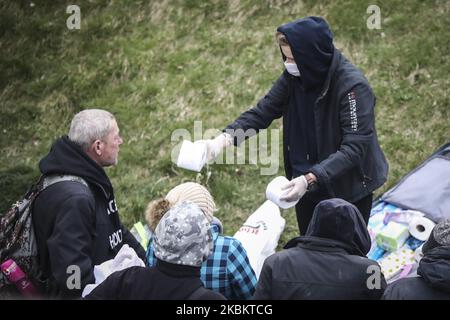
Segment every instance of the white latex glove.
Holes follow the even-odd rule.
[[[206,140],[207,152],[207,160],[208,162],[215,159],[222,150],[232,145],[233,143],[233,139],[230,134],[226,133],[222,133],[214,139],[210,139]]]
[[[308,187],[308,183],[307,180],[304,175],[302,175],[292,180],[281,188],[282,190],[286,190],[286,192],[284,196],[280,198],[280,200],[290,202],[296,201],[300,199],[306,192]]]

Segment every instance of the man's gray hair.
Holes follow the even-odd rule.
[[[112,120],[115,120],[114,115],[107,111],[99,109],[86,109],[76,114],[72,120],[70,129],[68,135],[69,139],[80,146],[86,152],[95,140],[101,140],[110,132]]]

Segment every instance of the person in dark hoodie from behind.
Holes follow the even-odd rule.
[[[383,296],[384,300],[450,300],[450,219],[445,219],[437,224],[434,228],[429,238],[424,244],[422,248],[423,258],[420,260],[417,272],[417,277],[404,278],[389,284]]]
[[[344,199],[356,205],[367,224],[372,203],[372,193],[387,180],[388,164],[378,142],[374,117],[375,96],[367,80],[359,69],[350,63],[333,44],[333,35],[326,21],[320,17],[307,17],[283,25],[278,28],[276,36],[284,63],[285,69],[268,93],[251,109],[243,113],[232,123],[225,128],[223,133],[214,139],[206,140],[209,161],[213,159],[225,148],[233,144],[238,145],[251,135],[251,128],[257,131],[267,128],[274,119],[283,117],[283,130],[284,160],[286,177],[292,180],[284,186],[288,193],[283,200],[290,201],[300,200],[296,207],[297,219],[301,235],[305,234],[312,216],[314,208],[321,200],[337,197]]]
[[[313,217],[305,236],[296,237],[287,243],[284,250],[268,257],[263,266],[253,299],[380,299],[387,285],[378,263],[365,257],[371,246],[370,237],[361,214],[355,206],[342,199],[329,199],[320,202],[315,209]],[[371,278],[379,275],[379,279]]]
[[[113,258],[124,244],[130,245],[144,262],[145,260],[145,251],[130,232],[121,223],[112,185],[103,167],[117,165],[119,148],[123,141],[115,118],[110,112],[97,109],[89,109],[80,112],[74,116],[68,136],[64,136],[56,140],[47,156],[40,161],[39,166],[41,173],[48,179],[58,179],[63,180],[49,186],[35,199],[32,212],[38,250],[39,264],[43,274],[44,283],[41,289],[48,298],[79,298],[85,285],[95,282],[93,271],[94,266]],[[72,279],[80,274],[80,286]],[[84,182],[77,179],[82,177]],[[72,179],[67,181],[68,175]]]
[[[154,232],[154,246],[156,258],[156,265],[150,268],[144,267],[132,267],[112,274],[86,297],[87,300],[214,300],[226,300],[222,294],[205,288],[200,278],[200,272],[201,266],[211,253],[214,245],[210,224],[202,210],[195,203],[188,201],[183,201],[174,206],[161,218]]]

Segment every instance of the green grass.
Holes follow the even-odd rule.
[[[450,138],[449,95],[450,1],[379,1],[382,19],[381,31],[366,29],[368,1],[193,1],[172,0],[168,1],[79,1],[82,17],[81,30],[67,30],[65,9],[69,2],[36,1],[32,8],[29,1],[5,1],[0,4],[0,138],[2,167],[0,173],[0,210],[4,210],[21,195],[38,175],[37,163],[48,151],[55,138],[66,133],[71,119],[75,113],[85,108],[98,107],[107,109],[116,114],[125,142],[121,150],[119,165],[107,170],[116,188],[116,194],[123,221],[128,226],[142,218],[147,203],[183,181],[196,180],[207,185],[215,198],[219,209],[217,216],[223,221],[226,234],[233,234],[251,212],[265,200],[265,186],[274,176],[260,176],[261,165],[211,165],[199,175],[177,168],[170,160],[171,150],[177,143],[170,140],[174,129],[185,128],[192,132],[194,120],[204,120],[203,129],[212,128],[221,129],[265,94],[282,70],[280,55],[274,40],[275,29],[282,23],[307,15],[322,15],[329,21],[335,36],[335,43],[367,76],[377,95],[376,121],[380,142],[390,164],[389,180],[377,195],[392,185]],[[288,222],[280,244],[297,234],[295,215],[292,209],[282,213]],[[271,128],[281,128],[280,120],[273,122]],[[281,154],[279,174],[283,174]]]

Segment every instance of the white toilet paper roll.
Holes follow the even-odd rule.
[[[290,208],[294,206],[298,203],[299,200],[291,202],[281,201],[280,198],[286,194],[287,190],[281,190],[282,186],[286,185],[289,181],[286,177],[282,176],[277,176],[279,177],[274,178],[268,185],[266,189],[266,198],[271,201],[277,205],[281,208],[286,209]]]
[[[195,171],[200,172],[206,162],[207,154],[207,149],[205,141],[197,141],[193,143],[187,140],[184,140],[181,147],[179,155],[177,161],[177,166],[186,169]]]
[[[412,220],[409,225],[409,231],[411,235],[417,239],[422,241],[426,241],[430,235],[435,225],[435,223],[429,219],[425,217],[417,217]]]

